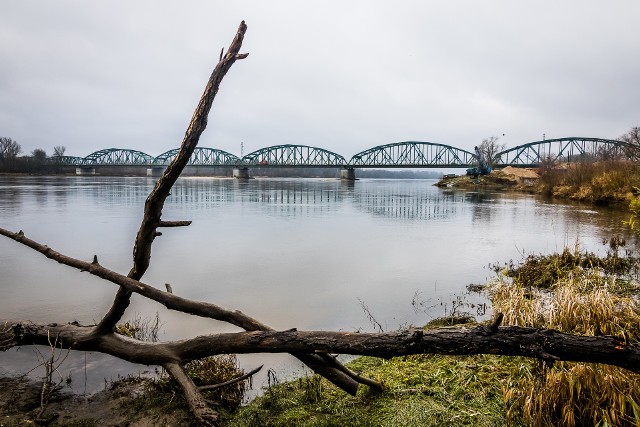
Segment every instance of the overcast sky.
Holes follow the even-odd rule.
[[[269,145],[302,144],[329,149],[347,157],[377,145],[410,140],[437,142],[470,150],[484,138],[495,135],[509,147],[541,139],[574,136],[616,138],[640,123],[640,1],[537,0],[533,1],[164,1],[40,1],[4,1],[0,6],[0,135],[19,141],[25,154],[42,147],[51,155],[54,146],[65,145],[69,155],[84,156],[103,148],[133,148],[155,156],[178,146],[222,47],[228,46],[241,20],[247,21],[248,29],[242,51],[251,55],[234,65],[223,82],[200,145],[240,154],[240,143],[244,141],[244,154]]]

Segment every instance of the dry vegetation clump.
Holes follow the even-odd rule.
[[[582,251],[578,244],[572,249],[566,248],[560,253],[555,253],[547,255],[529,255],[522,262],[517,263],[512,260],[504,265],[494,264],[494,271],[513,280],[515,284],[525,288],[552,289],[565,280],[575,277],[583,279],[578,281],[581,287],[596,287],[606,285],[616,294],[634,293],[640,290],[636,281],[631,279],[638,275],[639,261],[629,250],[621,252],[627,241],[616,235],[608,241],[604,240],[602,244],[609,244],[609,249],[604,257],[592,252]]]
[[[529,257],[523,265],[524,271],[554,268],[555,283],[544,282],[542,287],[522,279],[523,275],[514,275],[511,280],[504,276],[488,289],[495,310],[504,314],[504,324],[556,329],[563,332],[587,335],[615,335],[630,344],[640,344],[640,304],[636,287],[634,292],[616,285],[616,277],[606,273],[602,267],[612,261],[577,253],[570,254],[566,250],[553,262],[567,261],[569,273],[562,270],[566,268],[549,262],[549,256]],[[521,419],[533,426],[557,425],[570,427],[583,425],[616,426],[640,426],[640,376],[623,369],[602,365],[566,362],[531,362],[532,370],[525,370],[507,386],[503,387],[503,397],[508,409],[507,419]],[[582,268],[585,259],[598,268]]]
[[[219,384],[232,380],[243,375],[244,371],[239,367],[235,355],[224,355],[220,356],[212,356],[190,362],[185,365],[185,371],[197,387]],[[203,391],[205,397],[227,412],[232,412],[240,406],[247,384],[243,381],[231,385],[211,390]],[[177,383],[167,375],[163,375],[153,383],[147,394],[158,393],[167,395],[171,399],[175,398],[182,399],[180,389]]]
[[[580,162],[556,168],[552,165],[542,165],[539,169],[542,192],[549,195],[600,204],[619,203],[627,203],[633,198],[634,188],[640,186],[640,166],[635,162],[619,160],[605,160],[594,162]]]
[[[133,319],[124,322],[117,325],[116,326],[115,332],[122,335],[142,341],[153,342],[157,342],[161,324],[158,313],[157,312],[154,318],[144,318],[137,314]]]
[[[219,356],[214,356],[189,362],[185,367],[188,375],[198,387],[203,386],[219,384],[236,378],[241,376],[245,373],[238,365],[237,358],[233,355],[223,355]],[[243,380],[235,384],[204,392],[206,397],[210,400],[217,402],[228,410],[234,410],[238,408],[242,401],[247,383]]]

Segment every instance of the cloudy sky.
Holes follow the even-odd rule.
[[[4,1],[0,6],[0,134],[18,141],[26,153],[42,147],[50,154],[55,145],[66,145],[68,155],[84,156],[101,148],[133,148],[155,156],[178,146],[221,48],[229,45],[241,19],[249,25],[243,49],[250,57],[235,64],[223,82],[200,145],[240,154],[240,144],[244,141],[244,154],[274,144],[303,144],[329,149],[350,158],[353,154],[376,145],[409,140],[437,142],[470,149],[484,138],[496,134],[508,147],[541,139],[574,136],[615,138],[640,123],[640,2],[636,0],[596,1],[575,0],[467,1],[170,1],[160,0],[42,1]]]

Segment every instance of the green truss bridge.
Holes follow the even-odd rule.
[[[262,148],[242,157],[217,149],[202,147],[196,148],[190,159],[188,166],[196,167],[200,166],[229,167],[240,170],[246,170],[250,168],[333,167],[352,171],[357,168],[469,168],[477,165],[478,160],[476,154],[453,146],[430,142],[406,141],[376,146],[358,153],[348,160],[341,155],[325,149],[311,146],[286,144]],[[507,149],[496,154],[492,162],[495,167],[535,167],[545,160],[567,163],[593,158],[605,154],[618,157],[625,155],[632,147],[621,141],[597,138],[581,137],[566,137],[532,142]],[[53,159],[61,164],[82,168],[92,168],[106,166],[145,166],[152,169],[160,169],[167,166],[177,154],[178,149],[170,150],[155,157],[139,151],[129,149],[111,148],[97,151],[85,157],[61,156]]]

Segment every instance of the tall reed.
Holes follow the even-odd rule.
[[[533,426],[640,426],[640,376],[620,368],[602,365],[564,362],[556,363],[532,362],[531,370],[522,370],[522,375],[503,387],[503,398],[508,410],[507,419],[521,418]],[[601,272],[590,270],[584,270],[558,280],[550,290],[526,286],[517,280],[508,281],[504,276],[489,288],[494,310],[504,314],[504,324],[556,329],[563,332],[587,335],[607,334],[617,336],[631,344],[638,344],[640,340],[640,306],[637,296],[624,296],[614,292],[614,277],[603,280]]]

